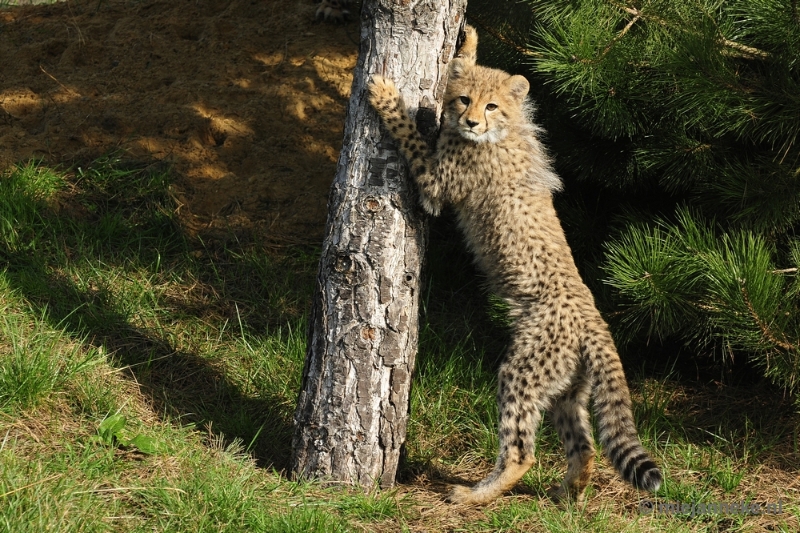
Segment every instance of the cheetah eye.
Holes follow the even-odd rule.
[[[498,106],[497,105],[493,103],[490,103],[486,105],[486,110],[491,111],[495,110]]]
[[[470,101],[470,98],[466,96],[460,96],[460,98],[459,98],[462,104],[467,105],[469,105]]]

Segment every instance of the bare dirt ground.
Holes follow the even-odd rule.
[[[189,234],[255,228],[270,239],[319,243],[325,222],[327,194],[341,146],[344,115],[357,54],[357,23],[340,26],[317,23],[312,0],[71,0],[55,4],[0,9],[0,173],[14,164],[37,158],[50,165],[74,166],[122,149],[125,158],[170,165],[175,176],[174,191],[181,221]]]

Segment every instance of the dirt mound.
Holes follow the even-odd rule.
[[[181,220],[191,233],[256,226],[275,239],[319,241],[324,226],[327,194],[341,145],[344,114],[357,54],[357,25],[335,26],[315,22],[312,0],[80,0],[56,4],[6,8],[0,11],[0,170],[35,157],[49,164],[73,165],[121,148],[131,158],[169,163],[176,177],[175,190]]]

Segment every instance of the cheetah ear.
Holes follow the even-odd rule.
[[[511,96],[522,103],[529,90],[530,85],[526,78],[520,75],[516,75],[510,77],[505,83]]]
[[[463,76],[466,71],[469,67],[469,63],[465,60],[460,58],[454,58],[449,65],[449,75],[450,79],[457,79]]]

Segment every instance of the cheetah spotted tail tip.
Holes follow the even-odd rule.
[[[607,455],[623,478],[639,489],[655,492],[660,488],[663,480],[662,474],[655,462],[652,460],[648,452],[638,443],[627,450],[621,450],[617,447],[612,446],[608,451]]]
[[[636,469],[636,476],[632,483],[638,488],[652,492],[656,492],[661,486],[663,478],[660,470],[653,461],[648,459]]]

